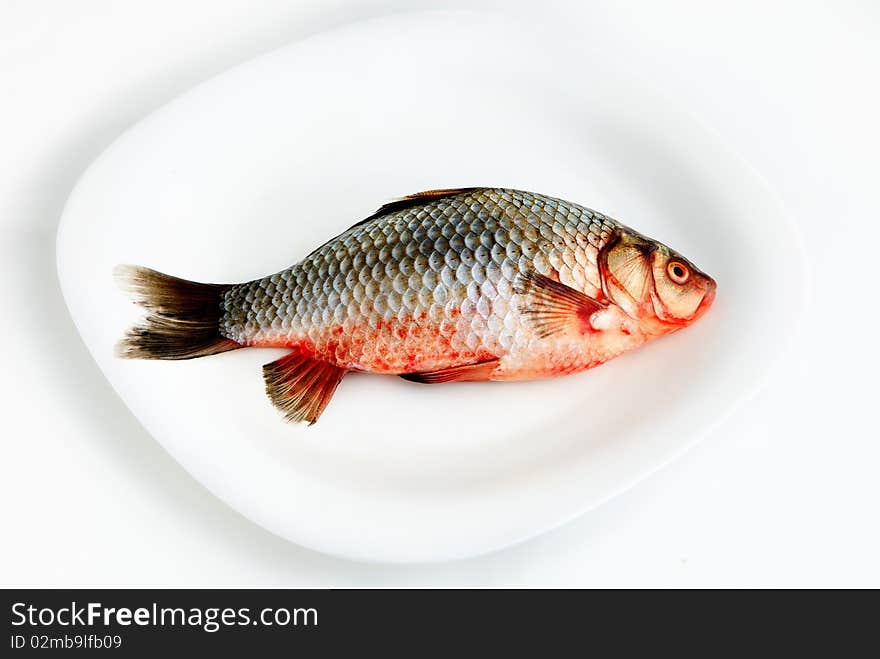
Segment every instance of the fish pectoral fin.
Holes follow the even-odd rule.
[[[431,371],[399,374],[402,379],[425,384],[433,384],[456,381],[487,381],[500,362],[497,357],[489,360]]]
[[[606,305],[568,286],[536,272],[530,271],[518,274],[514,282],[514,292],[524,297],[518,309],[539,335],[543,338],[569,330],[585,333],[590,327],[589,322],[590,316],[597,311],[605,309]]]
[[[329,402],[336,388],[347,371],[342,368],[313,358],[296,351],[263,366],[263,372],[267,394],[272,402],[285,416],[286,420],[298,422],[307,421],[310,425],[315,423]]]

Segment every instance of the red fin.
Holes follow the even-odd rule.
[[[583,334],[589,327],[589,318],[594,312],[607,308],[604,304],[572,288],[543,275],[532,271],[517,276],[514,287],[515,292],[527,298],[519,308],[542,338],[571,329]]]
[[[288,421],[306,421],[311,425],[317,420],[329,402],[337,386],[345,374],[346,370],[328,363],[316,360],[297,351],[263,366],[263,371],[267,394],[275,406],[283,413]]]
[[[499,358],[489,360],[472,364],[461,365],[433,371],[399,374],[402,379],[425,384],[432,384],[456,381],[487,381],[500,362]]]

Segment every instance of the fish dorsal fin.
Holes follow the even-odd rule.
[[[267,394],[275,406],[283,413],[288,421],[306,421],[311,425],[317,420],[329,402],[337,386],[345,374],[346,370],[326,362],[317,360],[298,351],[296,351],[263,366],[263,371]]]
[[[376,218],[395,212],[459,194],[479,189],[478,187],[466,187],[464,188],[441,189],[418,192],[387,203],[381,206],[378,210],[368,217],[354,225],[351,228],[359,226]]]
[[[427,384],[433,384],[456,381],[487,381],[500,362],[498,357],[489,360],[431,371],[401,374],[400,377],[406,380]]]
[[[606,305],[568,286],[536,272],[531,271],[517,275],[514,284],[514,291],[525,298],[519,309],[542,339],[570,329],[584,334],[590,327],[589,319],[594,312],[604,309]]]
[[[420,205],[443,198],[452,196],[461,193],[481,189],[477,187],[469,187],[465,188],[443,189],[425,191],[412,194],[385,204],[371,215],[350,226],[342,235],[373,220],[393,212]],[[316,253],[338,238],[338,237],[329,240],[313,250],[306,258]]]

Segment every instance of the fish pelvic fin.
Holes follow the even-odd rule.
[[[197,283],[171,276],[141,266],[122,265],[115,267],[114,276],[121,288],[131,295],[134,302],[148,311],[142,321],[128,330],[116,346],[115,352],[118,357],[130,359],[179,360],[201,357],[240,348],[241,344],[220,335],[220,319],[223,312],[223,295],[230,285]]]
[[[284,414],[286,420],[294,422],[306,422],[310,425],[314,424],[323,412],[345,374],[346,369],[313,358],[298,350],[263,366],[263,373],[267,394],[276,408]]]
[[[523,300],[519,306],[519,310],[542,339],[557,333],[571,330],[582,333],[589,327],[590,316],[597,311],[605,309],[606,305],[566,285],[534,271],[528,271],[517,276],[514,282],[514,292],[522,296]]]
[[[488,380],[501,361],[497,358],[492,359],[471,364],[466,364],[433,371],[399,374],[403,379],[424,384],[433,384],[456,381],[484,381]]]

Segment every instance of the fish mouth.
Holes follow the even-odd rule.
[[[717,286],[716,282],[710,278],[708,289],[701,302],[697,308],[692,319],[695,320],[704,314],[711,306],[715,299]]]
[[[691,324],[701,317],[711,306],[715,298],[717,285],[714,279],[705,275],[701,275],[706,279],[705,290],[703,297],[692,314],[686,317],[676,317],[669,313],[656,291],[656,289],[651,292],[650,298],[655,317],[664,329],[662,333],[671,331],[675,331]]]
[[[707,289],[701,301],[694,312],[690,317],[682,319],[676,324],[683,326],[689,325],[701,317],[711,306],[715,300],[717,284],[713,279],[707,277]]]

